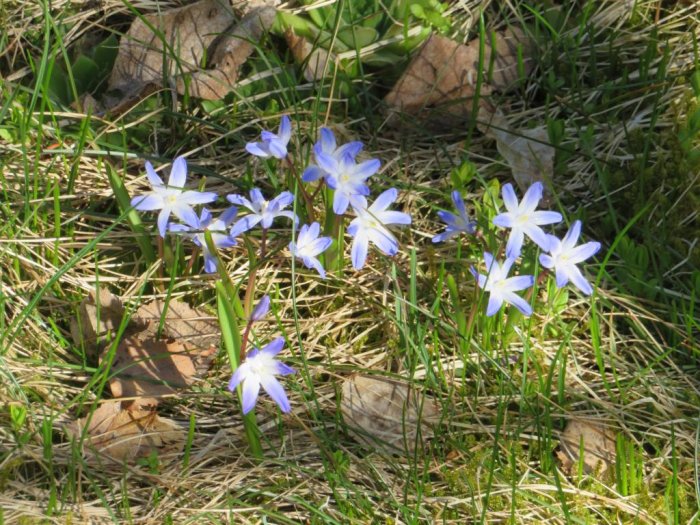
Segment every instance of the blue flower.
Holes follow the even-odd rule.
[[[231,230],[231,236],[235,237],[242,233],[251,229],[260,222],[263,229],[269,229],[276,217],[286,217],[292,219],[296,225],[298,221],[297,216],[291,211],[283,210],[294,202],[294,196],[291,192],[285,191],[270,201],[265,200],[260,190],[255,188],[250,191],[250,200],[238,195],[228,195],[227,200],[232,203],[247,208],[251,213],[238,220],[233,226]]]
[[[370,241],[374,244],[386,255],[393,256],[398,252],[398,242],[392,233],[385,226],[392,224],[406,225],[411,224],[411,218],[409,214],[401,212],[386,210],[397,198],[398,194],[397,190],[392,188],[380,194],[370,208],[352,206],[357,216],[351,222],[347,229],[348,233],[353,237],[351,252],[353,268],[359,270],[364,266]]]
[[[270,305],[270,299],[269,295],[264,295],[256,306],[251,314],[250,319],[251,322],[257,322],[262,320],[266,316],[269,311]]]
[[[291,121],[287,115],[282,117],[278,132],[277,134],[267,131],[262,131],[261,136],[261,142],[251,142],[246,144],[246,151],[253,155],[264,158],[273,157],[283,160],[288,156],[287,147],[291,137]]]
[[[315,156],[319,166],[326,174],[326,182],[331,189],[335,190],[334,194],[333,209],[336,214],[340,215],[344,214],[350,204],[357,208],[366,207],[366,197],[371,193],[365,181],[379,170],[380,164],[379,159],[373,159],[357,164],[351,151],[346,151],[339,158],[319,151]]]
[[[581,220],[576,220],[562,240],[552,235],[548,235],[549,245],[549,254],[540,254],[540,263],[546,268],[555,270],[556,282],[558,287],[564,287],[570,280],[584,295],[590,295],[593,289],[576,265],[588,259],[597,253],[601,247],[600,242],[590,242],[576,246],[581,230]]]
[[[363,148],[362,142],[356,141],[345,144],[337,148],[335,136],[329,128],[323,127],[320,130],[320,138],[313,148],[314,156],[317,160],[319,154],[328,155],[338,161],[347,153],[353,160]],[[312,164],[305,169],[302,175],[303,182],[312,182],[326,177],[328,173],[318,165]]]
[[[201,213],[198,223],[194,226],[179,224],[170,224],[170,231],[175,232],[181,232],[187,237],[191,238],[194,243],[202,249],[205,262],[204,269],[206,273],[214,273],[217,268],[217,260],[210,251],[206,243],[204,230],[210,231],[213,243],[218,248],[228,248],[236,245],[237,241],[226,232],[237,215],[237,209],[234,207],[230,207],[220,215],[218,219],[214,220],[212,214],[208,209],[204,208]],[[196,233],[191,233],[193,230],[200,230]]]
[[[261,386],[277,404],[283,412],[287,413],[291,411],[291,407],[284,389],[274,375],[287,375],[295,373],[294,369],[274,358],[284,347],[284,337],[279,337],[261,349],[254,348],[247,356],[243,363],[235,370],[228,384],[228,389],[233,392],[242,382],[242,410],[244,415],[250,412],[255,406],[259,392]]]
[[[503,200],[508,211],[497,215],[493,220],[494,225],[505,228],[510,228],[511,232],[506,247],[506,256],[510,258],[517,258],[520,254],[525,234],[542,249],[546,250],[548,246],[547,234],[539,227],[543,225],[560,223],[563,219],[560,213],[551,211],[535,211],[542,197],[543,187],[542,182],[535,182],[528,190],[519,204],[515,193],[511,184],[504,185],[502,191]]]
[[[443,233],[435,235],[432,239],[433,243],[443,242],[454,236],[458,235],[461,233],[474,234],[476,230],[476,222],[471,220],[469,217],[461,195],[459,191],[452,191],[452,198],[455,208],[459,214],[458,216],[446,211],[438,211],[439,218],[448,225],[446,229]]]
[[[484,259],[488,273],[484,275],[477,272],[473,266],[469,269],[477,280],[479,287],[490,293],[486,316],[492,316],[500,310],[504,302],[513,305],[525,315],[528,316],[532,314],[532,310],[529,304],[521,297],[513,293],[531,287],[534,283],[534,277],[530,275],[521,275],[508,278],[507,276],[515,260],[514,258],[507,258],[501,267],[489,252],[484,252]]]
[[[330,247],[332,240],[330,237],[319,237],[320,229],[319,222],[315,222],[310,225],[303,225],[297,237],[296,242],[292,241],[289,245],[289,249],[292,255],[300,259],[306,267],[316,269],[322,278],[325,278],[325,271],[317,257],[321,253]]]
[[[168,226],[168,221],[171,213],[184,222],[194,227],[198,226],[198,218],[192,206],[199,204],[205,204],[217,200],[217,194],[212,192],[198,192],[184,189],[187,176],[187,164],[184,157],[177,157],[173,163],[167,187],[158,175],[150,162],[146,162],[147,177],[153,189],[149,193],[131,198],[131,204],[137,211],[146,211],[161,210],[157,219],[158,229],[161,237],[165,237]]]

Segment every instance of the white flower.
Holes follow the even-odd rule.
[[[298,219],[292,211],[284,211],[284,209],[294,201],[294,195],[290,192],[286,191],[269,201],[265,200],[259,189],[255,188],[250,191],[250,200],[238,195],[228,195],[227,200],[232,203],[247,208],[251,213],[238,220],[233,226],[231,230],[231,236],[235,237],[261,223],[262,228],[266,229],[270,228],[275,218],[282,216],[292,219],[296,224]]]
[[[484,258],[488,274],[479,274],[473,266],[470,270],[477,280],[479,287],[490,294],[488,302],[486,315],[491,316],[498,312],[505,302],[514,306],[524,314],[528,316],[532,314],[532,310],[529,304],[514,292],[528,288],[534,284],[534,277],[530,275],[524,275],[507,278],[507,276],[515,259],[507,258],[501,267],[489,252],[484,252]]]
[[[558,287],[563,287],[570,281],[582,292],[588,296],[594,290],[576,265],[595,255],[600,249],[602,245],[598,242],[589,242],[576,247],[576,243],[580,235],[581,227],[581,220],[576,220],[562,240],[548,234],[549,246],[549,254],[540,254],[540,263],[546,268],[555,270],[556,282]]]
[[[543,225],[558,223],[562,221],[561,213],[550,211],[534,211],[542,197],[543,189],[542,183],[536,182],[527,190],[520,204],[511,184],[504,185],[502,191],[503,200],[508,211],[500,214],[493,219],[493,224],[500,227],[512,229],[506,247],[506,257],[516,259],[520,254],[525,234],[542,249],[546,250],[548,246],[547,234],[539,227]]]

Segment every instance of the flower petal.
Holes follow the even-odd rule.
[[[231,206],[221,213],[219,220],[223,222],[227,228],[234,219],[237,215],[238,210],[235,206]]]
[[[203,192],[193,191],[185,191],[177,197],[178,202],[184,203],[190,205],[205,204],[213,202],[217,200],[219,194],[212,192]]]
[[[256,403],[260,388],[260,381],[256,377],[250,374],[245,377],[243,382],[242,393],[242,410],[243,414],[246,414],[252,410]]]
[[[498,215],[493,218],[492,221],[493,224],[499,227],[506,228],[512,228],[515,223],[514,215],[510,212],[506,212]]]
[[[487,317],[495,315],[500,309],[502,307],[503,301],[502,297],[498,293],[491,292],[489,296],[486,313]]]
[[[542,225],[555,224],[559,223],[563,221],[563,217],[559,212],[549,211],[544,211],[540,210],[532,213],[532,222],[537,225]]]
[[[534,277],[530,275],[519,275],[506,279],[503,284],[503,290],[511,292],[520,291],[531,287],[534,283]]]
[[[244,378],[249,367],[244,363],[238,367],[234,372],[230,380],[228,385],[228,389],[233,392],[238,386]]]
[[[146,161],[145,165],[147,178],[152,187],[163,187],[164,183],[163,181],[154,169],[152,164],[148,161]]]
[[[171,211],[170,207],[164,207],[160,212],[157,219],[157,224],[159,233],[162,238],[164,238],[167,231],[168,225],[168,221]],[[196,214],[195,217],[196,220]]]
[[[539,257],[540,264],[544,267],[548,269],[550,269],[554,267],[554,260],[550,255],[542,253]]]
[[[255,226],[262,220],[261,216],[253,214],[249,214],[240,219],[234,223],[230,231],[230,237],[236,237],[242,233],[251,229]]]
[[[580,220],[576,220],[571,226],[569,230],[566,234],[561,241],[562,247],[566,252],[571,249],[575,246],[580,234],[582,224]]]
[[[400,225],[410,225],[412,221],[411,217],[408,213],[396,211],[384,211],[378,213],[378,217],[381,223],[385,225],[389,225],[393,224]]]
[[[368,249],[368,245],[369,241],[366,234],[361,230],[357,232],[354,238],[351,250],[351,258],[353,267],[356,271],[360,269],[365,265]]]
[[[570,270],[569,275],[571,281],[580,291],[586,295],[592,295],[593,289],[589,282],[584,277],[581,272],[576,266],[572,266]]]
[[[311,256],[306,256],[308,257],[304,257],[303,261],[306,267],[311,269],[315,269],[319,274],[321,278],[325,278],[326,276],[325,270],[319,260],[315,257]]]
[[[333,208],[334,213],[338,215],[343,215],[346,211],[350,203],[348,196],[342,191],[335,191],[334,195]]]
[[[205,273],[215,273],[217,269],[217,260],[208,250],[203,252],[205,264],[204,265],[204,269]]]
[[[240,195],[236,194],[230,194],[226,196],[226,200],[227,200],[233,204],[244,207],[252,211],[253,207],[252,203],[246,198]]]
[[[532,315],[532,309],[530,305],[521,297],[511,292],[503,292],[503,299],[510,304],[516,307],[523,315],[528,316]]]
[[[570,250],[567,255],[570,263],[577,264],[584,261],[588,259],[597,253],[601,247],[601,243],[592,241],[579,246]]]
[[[325,172],[319,167],[315,165],[309,165],[304,171],[302,175],[302,182],[312,182],[322,178],[325,176]]]
[[[542,183],[538,181],[531,185],[526,192],[519,206],[519,210],[523,213],[531,213],[536,209],[542,197],[543,189]]]
[[[456,210],[462,215],[466,216],[467,214],[466,208],[462,197],[459,191],[456,190],[452,192],[452,200]]]
[[[320,145],[320,150],[325,153],[329,155],[334,153],[336,149],[336,140],[334,134],[330,129],[326,127],[322,127],[320,130],[320,136],[318,144]]]
[[[271,376],[264,376],[260,378],[262,386],[267,393],[275,402],[279,406],[281,411],[288,414],[291,410],[291,407],[283,387],[275,377],[270,375]]]
[[[334,176],[338,175],[339,171],[339,164],[337,160],[332,156],[321,152],[317,152],[315,156],[318,166],[325,172]]]
[[[386,190],[379,195],[374,202],[369,208],[369,211],[375,215],[387,209],[391,204],[395,202],[398,196],[398,192],[395,188],[391,188]]]
[[[368,239],[380,249],[385,255],[392,256],[398,252],[398,242],[390,232],[375,228],[367,230]]]
[[[284,376],[286,375],[290,375],[296,373],[296,371],[293,367],[286,365],[286,364],[279,361],[275,361],[275,369],[276,367],[275,374]]]
[[[375,174],[379,169],[382,163],[377,159],[369,159],[371,160],[364,161],[358,164],[351,169],[353,178],[359,178],[364,180]],[[349,155],[345,155],[345,159],[349,157]]]
[[[268,206],[268,209],[272,208],[275,211],[283,209],[292,204],[294,200],[294,195],[288,191],[284,191],[278,195],[278,196],[271,200]]]
[[[185,158],[179,155],[173,162],[168,182],[168,186],[173,187],[179,188],[183,188],[186,184],[187,172],[187,163]]]
[[[363,148],[363,143],[359,141],[354,141],[345,144],[341,146],[336,150],[335,155],[338,159],[344,156],[348,156],[353,159],[356,157]]]
[[[444,242],[451,238],[460,233],[460,232],[456,230],[451,230],[449,229],[445,231],[432,237],[432,242],[437,243]]]
[[[522,230],[518,229],[512,229],[506,245],[506,257],[511,258],[517,259],[520,255],[522,247],[524,240],[524,235]]]
[[[281,336],[273,340],[260,350],[260,353],[266,354],[269,356],[274,356],[278,354],[283,348],[285,344],[285,338]]]
[[[152,193],[133,197],[130,203],[136,211],[151,211],[163,208],[164,204],[164,200],[162,196],[156,193]]]
[[[194,211],[191,206],[184,203],[176,202],[172,207],[172,211],[174,215],[184,222],[190,226],[194,228],[199,228],[199,219]]]
[[[512,213],[516,213],[519,207],[517,197],[514,191],[512,184],[508,183],[502,187],[502,197],[507,210]]]
[[[268,148],[272,155],[277,158],[281,160],[286,158],[288,154],[287,148],[285,143],[279,139],[274,139],[268,142]]]
[[[267,148],[267,144],[259,142],[248,142],[245,147],[246,151],[251,154],[262,158],[266,158],[270,156],[270,152]]]
[[[292,130],[292,126],[290,118],[286,114],[281,118],[280,125],[278,131],[278,135],[279,139],[283,142],[285,146],[289,141],[291,137]]]
[[[267,314],[269,310],[270,306],[270,299],[269,295],[264,295],[259,302],[255,307],[251,313],[250,320],[254,322],[261,321]]]
[[[315,256],[325,251],[330,247],[332,243],[332,239],[329,237],[321,237],[312,241],[308,246],[306,250],[311,256]]]

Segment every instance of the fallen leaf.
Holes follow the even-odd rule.
[[[107,342],[107,336],[116,332],[120,325],[125,312],[124,307],[119,298],[104,288],[100,288],[96,293],[91,291],[87,298],[82,301],[75,317],[71,319],[70,325],[71,335],[75,344],[79,346],[83,344],[88,351],[95,352]],[[145,328],[132,319],[132,331]]]
[[[442,119],[448,117],[456,122],[471,118],[478,77],[480,39],[475,39],[464,45],[434,33],[415,56],[402,76],[385,99],[389,107],[406,113],[428,117],[437,116]],[[526,76],[533,66],[533,61],[527,57],[528,42],[523,32],[513,28],[497,34],[495,55],[492,73],[489,79],[488,71],[492,61],[492,47],[486,43],[483,56],[483,78],[479,94],[484,100],[495,91],[505,91],[519,78],[518,65],[518,46],[524,47],[522,64]]]
[[[321,79],[331,74],[335,61],[334,56],[326,50],[320,47],[315,46],[304,37],[296,35],[292,29],[288,29],[285,34],[286,39],[293,57],[297,63],[303,67],[303,74],[305,79],[310,82]]]
[[[125,410],[120,401],[109,401],[100,405],[92,414],[73,422],[66,427],[67,433],[78,440],[85,431],[85,438],[82,442],[83,452],[88,459],[103,455],[118,461],[131,461],[138,458],[147,457],[156,451],[160,457],[179,453],[184,448],[185,432],[172,420],[160,417],[152,410]]]
[[[599,423],[577,419],[572,419],[567,425],[560,439],[560,445],[557,456],[561,463],[564,471],[571,473],[575,470],[582,458],[585,473],[591,473],[604,474],[616,461],[616,440],[613,432]],[[583,458],[580,457],[582,440],[583,442]]]
[[[501,112],[495,111],[484,131],[486,135],[496,139],[498,151],[510,166],[514,179],[523,193],[536,181],[542,182],[545,188],[551,187],[554,165],[555,149],[550,145],[547,131],[544,127],[530,129],[516,130],[510,128]]]
[[[124,338],[120,343],[115,352],[111,367],[110,389],[115,398],[129,397],[127,398],[141,397],[158,398],[175,392],[192,384],[197,373],[194,360],[209,359],[213,356],[214,349],[202,350],[198,348],[189,347],[178,342],[158,340],[151,336],[144,336],[144,333]]]
[[[413,451],[417,442],[422,443],[433,435],[432,425],[437,424],[440,418],[440,410],[436,400],[415,390],[407,384],[382,378],[374,378],[355,375],[345,380],[342,389],[341,411],[352,432],[362,441],[371,445],[383,447],[393,451]]]
[[[177,299],[171,299],[167,304],[167,310],[164,315],[163,311],[166,306],[164,301],[157,299],[147,304],[142,306],[135,312],[134,317],[137,322],[145,327],[143,336],[149,335],[156,336],[162,318],[164,317],[163,324],[162,336],[202,349],[218,346],[221,336],[220,328],[216,318],[200,310],[192,308],[185,303]]]
[[[276,10],[267,5],[254,8],[238,23],[229,2],[222,0],[201,0],[187,6],[147,15],[135,19],[126,35],[121,40],[119,50],[108,84],[109,90],[122,92],[120,96],[111,100],[109,107],[122,109],[126,101],[132,103],[145,93],[151,93],[155,87],[173,81],[179,93],[207,99],[221,99],[233,89],[238,77],[240,67],[252,52],[255,44],[274,21]]]

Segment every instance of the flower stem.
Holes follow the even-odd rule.
[[[250,260],[252,267],[249,274],[244,300],[244,310],[246,318],[250,318],[253,308],[253,303],[255,284],[258,267],[263,261],[266,254],[266,249],[267,229],[263,228],[262,233],[260,249],[260,255],[258,261]]]

